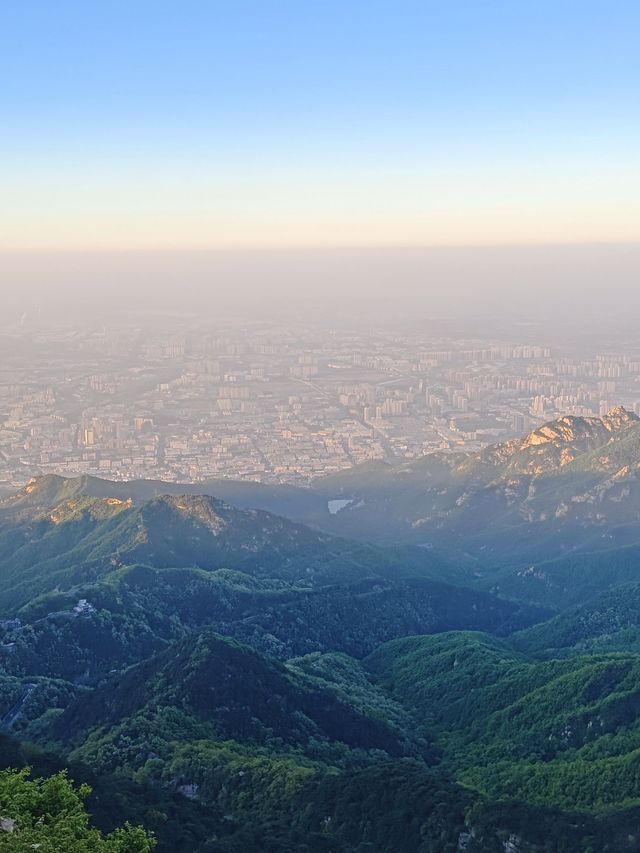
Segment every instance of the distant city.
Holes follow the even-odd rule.
[[[233,328],[169,317],[150,326],[112,323],[102,328],[20,323],[0,328],[0,488],[18,488],[35,476],[48,473],[97,475],[112,479],[153,478],[183,482],[225,478],[303,485],[316,478],[373,460],[407,461],[432,451],[472,450],[528,431],[561,414],[596,416],[620,403],[640,413],[640,348],[610,344],[605,351],[557,351],[543,341],[456,337],[432,324],[427,332],[402,333],[382,328],[367,329],[284,327],[262,324]]]

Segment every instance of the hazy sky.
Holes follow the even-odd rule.
[[[636,0],[383,0],[18,0],[3,3],[0,27],[0,249],[93,249],[292,246],[360,246],[640,240],[640,2]]]
[[[430,318],[453,319],[457,328],[488,335],[496,323],[517,339],[524,333],[513,322],[536,321],[545,332],[552,329],[562,337],[578,328],[589,335],[633,332],[637,343],[640,312],[640,244],[584,246],[487,247],[412,249],[220,250],[208,252],[100,252],[0,253],[0,322],[16,323],[24,313],[38,321],[107,322],[115,314],[133,319],[160,312],[188,314],[206,323],[303,320],[338,325],[388,323],[418,326]]]

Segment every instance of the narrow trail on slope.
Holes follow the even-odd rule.
[[[19,700],[3,718],[0,722],[0,727],[7,729],[11,728],[21,713],[25,704],[28,700],[37,686],[35,683],[29,683],[24,686],[23,691]]]

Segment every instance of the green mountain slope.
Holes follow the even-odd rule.
[[[640,746],[640,656],[632,654],[579,656],[543,661],[528,658],[496,639],[472,634],[447,634],[434,637],[406,638],[382,646],[365,661],[383,689],[427,723],[461,781],[489,797],[552,807],[596,812],[640,804],[640,776],[636,771]]]
[[[632,850],[640,807],[640,788],[634,777],[640,732],[638,725],[640,656],[604,655],[538,662],[510,649],[505,642],[480,634],[460,633],[408,638],[383,645],[362,664],[344,655],[310,655],[282,665],[211,633],[184,641],[77,698],[49,724],[49,734],[72,762],[84,764],[100,775],[117,775],[160,790],[174,789],[228,817],[224,832],[197,850],[246,851],[293,849],[359,851],[364,838],[372,851],[455,851],[463,841],[471,851],[494,851],[515,836],[522,851]],[[441,752],[441,769],[430,767]]]
[[[585,604],[567,610],[550,620],[512,636],[509,641],[514,647],[530,654],[553,655],[590,651],[640,651],[640,584],[624,584],[593,598]]]
[[[23,743],[0,738],[0,766],[29,764],[48,776],[67,764],[78,781],[95,781],[96,794],[87,802],[99,829],[106,833],[128,819],[157,833],[160,853],[245,853],[299,851],[310,853],[533,853],[637,850],[640,839],[640,542],[640,419],[618,408],[603,418],[562,418],[522,438],[469,456],[438,454],[401,466],[372,465],[330,478],[310,491],[303,509],[314,528],[246,504],[237,508],[209,495],[179,492],[159,496],[156,483],[115,484],[89,478],[42,478],[0,503],[0,725]],[[296,490],[257,496],[295,511]],[[326,501],[341,496],[353,501],[333,517],[326,512]],[[238,489],[239,500],[254,501],[252,489]]]
[[[276,579],[261,579],[228,570],[209,572],[198,569],[159,569],[143,566],[128,566],[113,570],[100,581],[39,597],[19,611],[20,625],[0,631],[0,662],[8,672],[56,677],[92,684],[111,671],[135,663],[164,648],[170,642],[207,627],[240,640],[263,652],[282,659],[315,651],[342,651],[360,658],[382,642],[400,636],[461,628],[507,633],[528,626],[545,617],[545,612],[499,599],[491,595],[420,578],[394,580],[372,579],[312,589],[289,584]],[[77,603],[81,598],[87,602],[86,610],[78,612]]]
[[[213,498],[194,495],[195,485],[185,489],[189,494],[156,496],[160,483],[112,483],[95,479],[46,477],[31,483],[17,495],[0,500],[0,607],[14,608],[38,593],[31,578],[44,573],[60,586],[103,574],[106,562],[142,562],[157,566],[198,566],[209,569],[226,567],[264,576],[278,576],[294,582],[330,583],[372,575],[413,574],[499,592],[505,596],[560,608],[578,603],[616,584],[637,580],[635,568],[640,539],[640,418],[618,407],[602,418],[563,417],[522,438],[496,445],[474,454],[432,454],[402,465],[369,464],[316,482],[312,490],[288,490],[286,495],[265,499],[261,505],[276,506],[292,518],[304,516],[315,528],[303,527],[256,509],[233,509]],[[226,494],[233,492],[244,506],[257,501],[248,485],[225,483]],[[326,511],[327,500],[341,497],[351,502],[333,516]],[[366,539],[393,547],[375,548]]]
[[[279,578],[309,586],[376,576],[458,577],[456,571],[446,561],[421,549],[384,549],[359,542],[332,537],[286,519],[256,510],[240,510],[207,496],[158,497],[138,506],[118,498],[93,498],[82,496],[70,499],[25,520],[6,520],[0,528],[0,612],[9,615],[36,597],[58,589],[65,590],[105,575],[120,566],[144,563],[157,567],[198,567],[209,570],[231,568],[258,576]]]
[[[99,728],[111,743],[116,731],[132,730],[131,717],[143,729],[150,723],[171,719],[180,721],[180,730],[191,739],[232,739],[256,745],[279,744],[284,749],[303,745],[310,751],[312,740],[329,745],[340,744],[348,748],[379,749],[393,756],[421,749],[419,745],[405,746],[403,733],[394,731],[392,725],[356,710],[352,705],[339,699],[334,692],[318,685],[310,678],[231,640],[207,632],[181,641],[161,654],[130,669],[75,700],[52,725],[52,736],[63,742],[77,744],[85,740],[88,730]],[[131,742],[127,749],[131,760],[138,761],[140,757]]]

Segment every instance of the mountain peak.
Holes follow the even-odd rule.
[[[623,428],[640,419],[636,414],[627,410],[623,406],[619,405],[610,410],[607,414],[597,417],[588,417],[568,415],[563,416],[553,421],[545,423],[521,440],[520,449],[548,443],[559,444],[569,444],[587,438],[605,437],[606,433]]]
[[[605,415],[601,419],[603,424],[618,428],[622,426],[625,426],[640,419],[635,413],[627,410],[621,405],[619,405],[614,407]]]
[[[506,466],[505,470],[518,474],[530,474],[537,475],[558,469],[576,460],[580,455],[605,446],[614,441],[628,428],[640,422],[639,416],[621,406],[616,406],[603,416],[588,416],[566,415],[541,425],[525,437],[512,439],[506,442],[488,447],[475,458],[495,466]],[[464,470],[470,466],[463,464],[459,470]]]
[[[204,495],[163,495],[149,501],[142,509],[143,514],[147,515],[158,510],[169,512],[174,519],[178,518],[195,523],[201,524],[216,535],[222,532],[228,525],[228,520],[222,516],[220,511],[232,509],[218,499]]]

